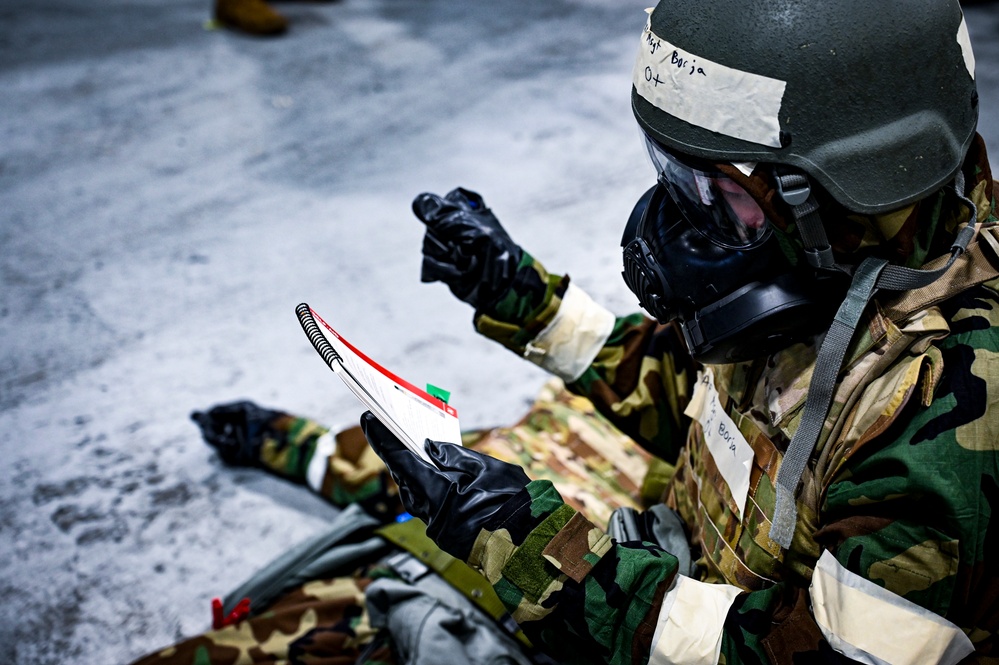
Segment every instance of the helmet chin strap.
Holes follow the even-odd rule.
[[[815,368],[808,390],[801,421],[790,442],[777,475],[775,511],[769,537],[784,549],[790,548],[797,520],[796,493],[803,473],[821,433],[833,396],[837,377],[847,349],[868,304],[878,291],[901,291],[923,288],[943,276],[965,250],[978,231],[977,208],[964,194],[965,177],[959,169],[954,181],[954,189],[958,198],[970,211],[970,221],[958,234],[950,249],[951,257],[945,265],[935,270],[922,270],[893,265],[882,259],[866,258],[857,267],[836,263],[818,213],[818,207],[806,175],[799,173],[777,173],[778,190],[785,201],[791,206],[799,233],[803,239],[807,262],[818,270],[839,270],[852,275],[851,285],[818,351]]]
[[[778,192],[782,198],[791,208],[799,234],[803,242],[806,261],[814,268],[821,270],[837,270],[852,274],[853,267],[836,263],[819,214],[819,206],[812,192],[808,178],[804,173],[777,166],[775,172]]]

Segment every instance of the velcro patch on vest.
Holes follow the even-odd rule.
[[[543,557],[560,571],[576,582],[581,582],[594,566],[612,546],[612,539],[603,531],[577,512],[548,544],[542,552]]]

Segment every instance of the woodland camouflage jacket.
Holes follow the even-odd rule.
[[[599,410],[659,459],[672,473],[660,496],[687,524],[698,561],[698,580],[677,576],[677,558],[647,542],[618,543],[568,505],[548,481],[534,480],[478,537],[469,562],[486,576],[528,636],[562,662],[632,664],[676,662],[783,663],[843,662],[837,652],[881,662],[955,662],[999,655],[999,282],[996,278],[913,312],[883,299],[868,308],[840,376],[832,408],[798,494],[798,521],[792,546],[784,551],[767,537],[774,508],[774,479],[789,441],[799,423],[817,349],[801,343],[766,359],[737,365],[702,367],[692,361],[677,330],[637,315],[613,318],[608,336],[579,376],[566,376],[571,390],[592,400]],[[566,339],[550,330],[592,319],[597,307],[564,277],[551,275],[526,252],[513,290],[489,312],[476,312],[476,329],[519,354],[558,371],[558,342],[539,348],[538,339]],[[713,383],[718,402],[752,449],[748,496],[741,513],[706,444],[702,425],[686,415],[700,377]],[[991,177],[985,164],[965,164],[969,194],[987,225],[996,225]],[[561,305],[571,299],[583,314],[566,315]]]

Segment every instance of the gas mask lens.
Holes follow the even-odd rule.
[[[705,163],[694,165],[692,160],[671,154],[649,136],[645,135],[646,146],[651,159],[658,173],[659,182],[664,186],[687,220],[701,234],[721,246],[734,249],[744,249],[757,245],[767,237],[770,231],[765,214],[749,193],[727,175]]]

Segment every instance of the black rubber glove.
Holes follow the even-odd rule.
[[[191,418],[201,429],[204,440],[217,449],[220,456],[226,463],[239,466],[253,466],[260,463],[259,456],[264,437],[271,430],[271,425],[276,418],[286,415],[282,412],[263,408],[250,401],[240,401],[212,407],[207,413],[195,411],[191,414]]]
[[[426,522],[428,535],[444,550],[463,561],[467,559],[480,530],[507,501],[522,490],[531,481],[521,468],[454,444],[426,440],[426,449],[437,466],[433,466],[409,450],[369,411],[361,416],[361,427],[370,445],[384,462],[399,488],[401,501],[408,512]]]
[[[514,243],[478,193],[457,187],[442,198],[434,194],[424,193],[417,196],[412,203],[413,212],[427,227],[423,245],[422,282],[443,281],[455,296],[478,310],[488,308],[496,303],[511,287],[523,250]]]

